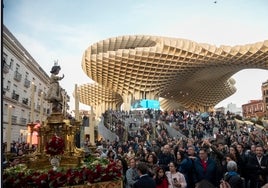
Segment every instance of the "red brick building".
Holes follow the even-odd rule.
[[[244,119],[245,118],[257,118],[257,119],[264,116],[265,115],[264,112],[264,104],[263,100],[250,100],[250,102],[246,104],[242,105],[242,110]]]
[[[267,120],[268,118],[268,79],[267,81],[262,83],[262,92],[264,107],[264,115]]]

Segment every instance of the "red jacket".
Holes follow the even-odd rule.
[[[168,188],[168,182],[167,178],[164,178],[161,183],[161,184],[156,185],[156,188]]]

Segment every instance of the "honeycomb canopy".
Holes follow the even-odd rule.
[[[92,45],[87,48],[82,59],[82,67],[84,71],[90,78],[103,87],[108,88],[122,96],[131,94],[135,96],[137,92],[144,93],[148,93],[147,98],[156,98],[160,97],[177,103],[181,106],[188,108],[203,106],[209,107],[214,106],[224,99],[230,96],[236,92],[235,81],[231,76],[243,69],[251,69],[255,68],[268,70],[268,40],[251,44],[231,46],[222,45],[218,47],[214,45],[199,43],[185,39],[143,35],[128,35],[110,38],[103,40]],[[170,104],[168,101],[164,104]]]

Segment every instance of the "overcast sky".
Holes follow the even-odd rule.
[[[83,71],[81,67],[82,56],[85,50],[92,44],[105,39],[116,36],[137,34],[162,36],[188,39],[196,42],[207,43],[214,45],[240,45],[264,41],[268,39],[268,0],[262,0],[145,0],[28,0],[3,0],[4,7],[3,12],[3,22],[7,27],[48,74],[55,61],[53,60],[58,60],[61,67],[61,74],[65,74],[65,78],[60,83],[63,88],[66,89],[71,98],[70,107],[74,110],[74,104],[73,93],[75,84],[79,85],[92,82]],[[232,76],[236,81],[237,92],[233,95],[218,104],[217,107],[226,106],[230,103],[234,103],[239,107],[244,104],[253,99],[261,99],[261,84],[268,79],[268,70],[244,70]],[[80,103],[80,107],[84,109],[90,108]]]

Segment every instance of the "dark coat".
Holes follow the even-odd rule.
[[[266,183],[268,183],[267,181],[268,177],[268,156],[263,156],[261,161],[261,165],[260,165],[256,156],[252,156],[248,158],[247,169],[249,173],[249,178],[253,183],[256,182],[261,182],[262,186],[263,185]]]
[[[208,157],[207,163],[207,167],[206,172],[204,169],[201,162],[200,158],[196,158],[196,160],[194,162],[195,173],[194,176],[194,182],[196,183],[204,179],[205,179],[212,183],[216,186],[216,169],[217,171],[216,163],[213,159],[209,158]]]
[[[133,188],[156,188],[156,184],[153,178],[146,174],[146,175],[143,176],[139,178],[137,182],[134,183]]]

